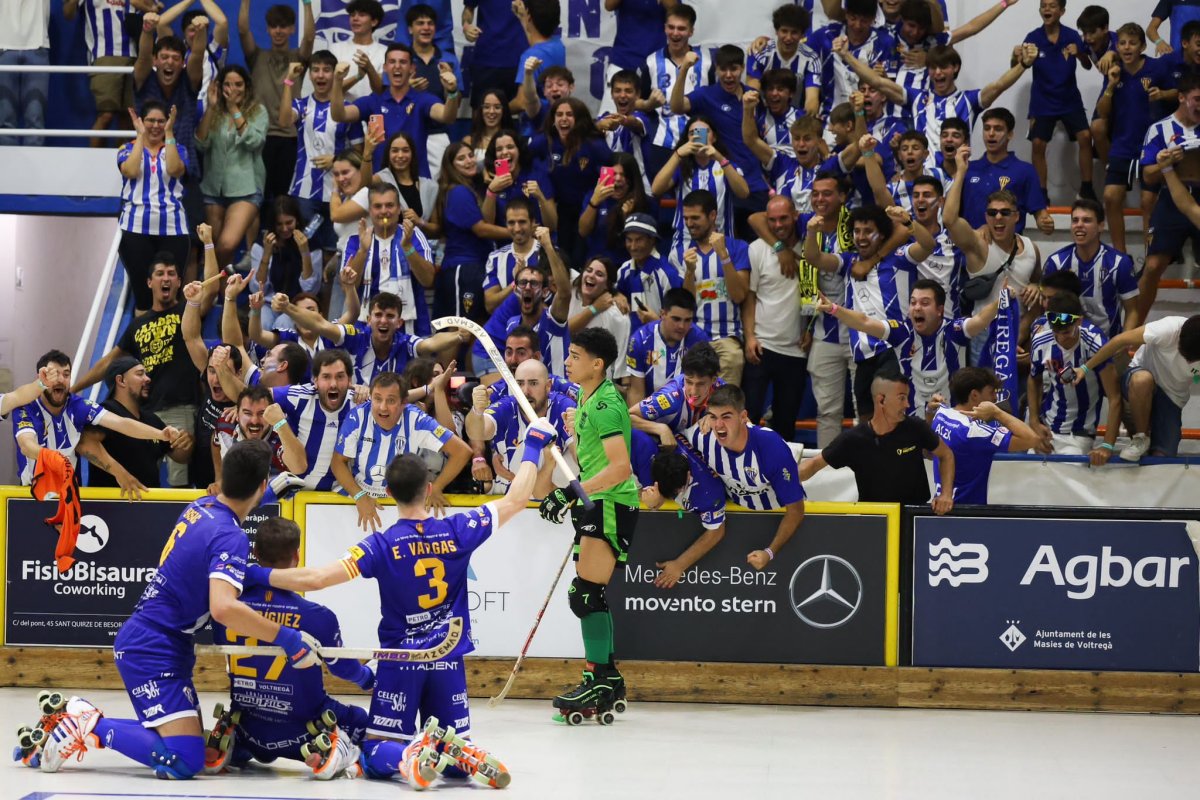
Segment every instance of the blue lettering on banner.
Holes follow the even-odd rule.
[[[572,38],[578,38],[582,37],[596,39],[600,37],[600,16],[601,4],[600,0],[570,0],[568,7],[568,35]]]
[[[1200,522],[1173,520],[1067,519],[921,516],[914,520],[913,661],[918,666],[1176,671],[1200,671],[1200,630],[1193,622],[1200,617],[1198,558],[1187,530]]]
[[[593,97],[600,100],[607,90],[605,75],[609,59],[613,48],[608,46],[603,46],[595,49],[591,66],[590,81],[590,90]]]

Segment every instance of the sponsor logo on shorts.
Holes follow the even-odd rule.
[[[470,723],[469,717],[465,717],[456,719],[454,724],[455,728],[459,730],[463,730],[468,728]]]
[[[397,692],[377,691],[375,696],[379,701],[390,704],[393,711],[398,712],[404,711],[406,707],[406,695],[402,692]]]
[[[402,720],[379,716],[372,716],[372,725],[387,728],[402,728],[403,724]]]
[[[460,692],[453,695],[451,699],[453,703],[467,703],[467,692]]]
[[[144,711],[146,717],[153,717],[164,713],[164,709],[162,704],[157,704],[150,707]]]
[[[235,691],[232,696],[239,704],[264,710],[286,713],[291,712],[293,707],[290,701],[268,693],[249,691]]]
[[[161,695],[161,690],[156,681],[151,680],[134,688],[131,693],[136,698],[147,700],[154,699]]]

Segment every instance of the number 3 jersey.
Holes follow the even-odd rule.
[[[376,579],[379,586],[382,618],[378,630],[379,641],[382,648],[423,649],[434,647],[445,638],[451,617],[462,617],[464,629],[458,645],[445,659],[458,658],[472,651],[467,589],[468,566],[471,553],[486,541],[498,523],[498,516],[491,503],[469,511],[441,519],[401,520],[384,531],[373,533],[348,550],[342,557],[343,566],[352,577],[362,576]]]

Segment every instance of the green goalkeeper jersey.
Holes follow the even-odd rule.
[[[604,441],[610,437],[619,436],[623,437],[623,447],[628,455],[631,445],[631,424],[629,412],[623,397],[613,383],[606,378],[589,397],[581,399],[576,418],[576,440],[582,481],[587,481],[603,470],[609,461],[604,451]],[[632,475],[614,486],[590,495],[591,499],[605,499],[635,507],[639,505],[639,495],[636,483]]]

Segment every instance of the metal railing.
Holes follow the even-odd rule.
[[[111,350],[121,332],[121,326],[115,322],[123,316],[129,289],[128,283],[124,282],[114,310],[114,322],[103,341],[97,340],[92,344],[93,337],[108,301],[119,258],[118,250],[121,239],[121,232],[119,227],[114,236],[102,271],[98,282],[89,313],[73,362],[79,367],[81,375],[93,362],[95,353],[105,354]],[[88,400],[96,401],[103,386],[102,381],[90,386],[86,393]]]
[[[72,138],[80,137],[126,139],[131,138],[132,134],[131,130],[53,129],[12,128],[0,130],[0,137],[27,137]],[[78,66],[0,65],[0,73],[79,74],[133,74],[134,66]]]

